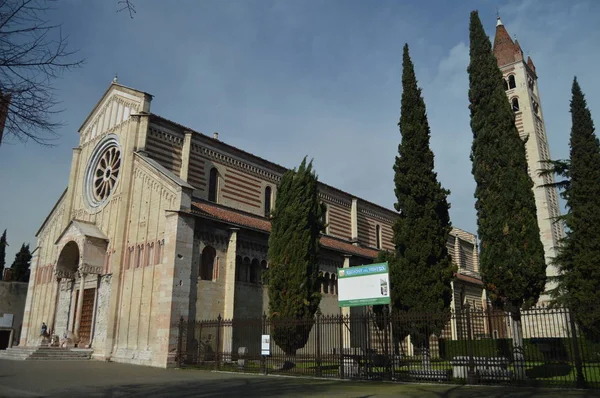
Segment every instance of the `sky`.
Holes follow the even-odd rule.
[[[392,209],[395,201],[392,168],[400,139],[397,123],[400,111],[402,46],[408,43],[431,126],[431,145],[440,182],[450,191],[452,225],[476,234],[477,228],[473,194],[475,189],[469,157],[472,139],[468,106],[468,27],[470,11],[477,9],[488,34],[493,41],[497,10],[510,35],[517,37],[525,53],[531,56],[537,68],[541,101],[552,158],[568,158],[570,123],[569,105],[572,80],[576,74],[584,92],[593,117],[600,118],[600,80],[595,74],[600,63],[600,2],[596,0],[447,0],[375,1],[361,0],[134,0],[137,12],[132,20],[127,13],[118,12],[117,0],[61,0],[49,16],[53,22],[62,22],[62,33],[69,35],[69,44],[85,62],[84,67],[69,72],[54,82],[63,112],[56,118],[64,123],[55,147],[47,148],[34,143],[6,142],[0,146],[0,231],[7,228],[8,242],[6,261],[9,267],[22,243],[36,247],[35,234],[68,183],[72,149],[78,145],[78,129],[116,74],[120,83],[153,94],[152,112],[209,135],[218,130],[220,140],[287,167],[296,167],[305,155],[313,159],[320,181]]]

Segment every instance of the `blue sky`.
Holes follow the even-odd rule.
[[[600,63],[600,2],[593,0],[507,0],[420,1],[296,0],[191,0],[187,1],[137,0],[135,19],[117,11],[117,0],[61,0],[51,18],[63,22],[63,32],[70,35],[70,43],[87,61],[83,68],[68,73],[55,84],[65,112],[59,116],[65,123],[57,148],[45,148],[32,143],[5,142],[0,148],[0,230],[8,228],[7,266],[23,241],[35,246],[35,233],[67,184],[73,147],[79,143],[77,130],[117,72],[121,83],[154,94],[151,111],[207,134],[219,130],[221,140],[288,167],[295,167],[305,154],[313,158],[320,180],[392,209],[394,203],[392,166],[400,138],[397,126],[401,93],[401,51],[407,41],[427,107],[438,176],[443,186],[451,190],[451,218],[454,226],[477,233],[473,194],[475,189],[469,157],[472,138],[467,100],[468,24],[470,11],[477,8],[489,35],[494,36],[496,7],[510,34],[517,37],[524,51],[533,57],[539,76],[539,86],[552,158],[568,158],[569,112],[570,88],[573,76],[577,75],[594,117],[600,116],[600,80],[595,74]]]

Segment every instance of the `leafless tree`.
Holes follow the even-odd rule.
[[[4,135],[24,142],[30,140],[43,145],[53,146],[51,141],[57,138],[57,129],[63,125],[54,119],[62,110],[56,108],[59,103],[55,96],[53,81],[62,76],[63,72],[81,66],[84,60],[73,60],[75,52],[67,49],[67,38],[62,35],[61,25],[53,24],[47,20],[47,12],[51,9],[50,4],[55,0],[0,0],[0,124],[5,116]]]
[[[133,14],[137,13],[136,12],[135,7],[132,1],[130,0],[119,0],[118,3],[121,8],[117,11],[119,12],[124,11],[128,11],[128,12],[130,16],[132,20],[133,18]]]

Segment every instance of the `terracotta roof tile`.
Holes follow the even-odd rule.
[[[271,223],[266,219],[253,215],[230,209],[211,203],[197,201],[192,203],[192,213],[202,216],[230,223],[238,226],[251,228],[268,233],[271,231]],[[352,254],[368,258],[374,258],[378,255],[378,250],[363,247],[355,246],[351,243],[342,241],[328,236],[323,236],[320,241],[321,245],[327,248],[345,253]]]
[[[474,277],[473,277],[458,273],[455,274],[455,275],[457,279],[462,281],[478,285],[483,285],[483,281]]]
[[[512,40],[504,25],[500,22],[496,27],[496,31],[494,40],[493,51],[497,61],[499,67],[524,59],[520,45]]]

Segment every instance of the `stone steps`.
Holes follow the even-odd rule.
[[[38,347],[14,347],[1,351],[0,352],[0,359],[19,360],[89,360],[93,351],[90,349],[72,349],[60,348]]]

